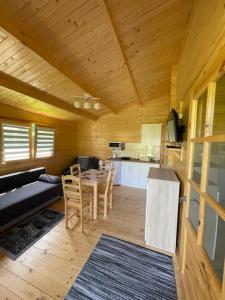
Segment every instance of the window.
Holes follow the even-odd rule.
[[[220,281],[222,286],[224,286],[225,277],[224,279],[225,239],[225,180],[224,182],[225,174],[225,75],[218,80],[212,81],[208,84],[208,98],[205,91],[197,101],[193,98],[192,105],[192,110],[190,126],[191,131],[190,150],[190,157],[188,169],[188,188],[189,216],[189,221],[196,232],[195,244],[207,254],[204,260],[207,266],[211,266],[214,271],[214,276]]]
[[[200,185],[201,179],[202,162],[203,144],[197,143],[195,143],[194,148],[193,164],[193,168],[192,179],[199,185]]]
[[[225,223],[219,215],[207,204],[206,203],[205,220],[205,224],[203,240],[203,245],[205,249],[212,266],[219,280],[222,281],[223,279],[223,274],[225,254],[225,244],[224,237],[225,227]]]
[[[36,132],[35,139],[36,137],[35,146],[35,158],[39,158],[52,157],[54,154],[54,146],[55,130],[52,128],[41,127],[37,126],[36,128]]]
[[[223,76],[217,81],[216,86],[215,102],[214,111],[213,134],[215,135],[224,134],[225,132],[225,76]]]
[[[197,113],[196,136],[199,137],[204,136],[205,126],[206,115],[207,97],[207,91],[206,91],[199,97],[198,102]]]
[[[197,232],[198,227],[199,217],[199,210],[200,196],[192,187],[191,191],[190,200],[190,206],[189,217],[194,228]]]
[[[3,157],[3,163],[10,161],[14,161],[28,159],[30,158],[30,127],[26,126],[2,123],[2,135]]]
[[[225,174],[225,143],[212,143],[211,145],[209,155],[210,153],[209,160],[208,173],[208,177],[206,189],[207,193],[219,204],[225,209],[225,186],[224,182]]]

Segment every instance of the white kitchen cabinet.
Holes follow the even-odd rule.
[[[161,124],[154,124],[154,143],[153,141],[154,145],[152,146],[158,146],[158,148],[161,144]]]
[[[141,143],[146,146],[160,146],[161,142],[161,124],[142,124],[142,139]]]
[[[159,167],[159,164],[155,164],[139,162],[121,162],[121,185],[124,186],[139,188],[146,189],[147,187],[148,175],[150,167]]]
[[[121,161],[117,160],[112,160],[113,167],[114,167],[116,172],[114,181],[114,185],[120,185],[121,183]]]
[[[138,171],[138,164],[133,162],[122,162],[121,165],[121,185],[127,186],[130,187],[137,187],[138,181],[137,173]]]
[[[149,171],[151,167],[159,168],[160,165],[159,164],[143,163],[139,163],[138,181],[138,188],[147,189],[148,177]]]

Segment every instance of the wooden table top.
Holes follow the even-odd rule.
[[[107,176],[108,172],[104,170],[103,171],[92,169],[86,171],[81,174],[81,178],[82,182],[86,181],[95,182],[97,183],[101,181]]]

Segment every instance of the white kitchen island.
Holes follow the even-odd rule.
[[[176,247],[177,221],[178,212],[179,194],[180,183],[174,171],[173,170],[160,168],[161,169],[152,168],[149,173],[149,181],[147,185],[146,209],[145,232],[145,236],[146,244],[152,247],[156,248],[173,253],[175,253]]]

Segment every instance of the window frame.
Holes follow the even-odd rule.
[[[200,93],[196,94],[193,97],[191,102],[189,118],[190,129],[189,140],[189,157],[187,173],[187,184],[186,188],[187,194],[187,203],[185,215],[186,219],[187,228],[191,234],[200,250],[200,252],[206,263],[207,268],[221,293],[225,282],[225,265],[224,268],[224,272],[223,283],[218,279],[204,248],[203,241],[205,222],[205,214],[206,204],[210,206],[220,217],[225,222],[225,209],[212,197],[207,193],[208,175],[208,170],[210,155],[210,147],[212,142],[216,143],[225,142],[225,134],[219,135],[213,134],[214,111],[216,95],[216,85],[217,81],[221,76],[221,74],[208,83]],[[200,137],[196,137],[197,131],[197,118],[198,100],[207,88],[207,102],[204,135]],[[200,185],[193,181],[192,177],[194,158],[194,148],[197,143],[203,143],[202,168]],[[190,199],[191,189],[193,189],[200,195],[199,214],[199,225],[196,232],[189,218],[190,212]],[[184,269],[185,259],[185,251],[184,253],[182,269]]]
[[[32,159],[32,137],[31,124],[29,123],[23,122],[11,121],[7,119],[8,120],[0,120],[0,145],[1,161],[1,165],[15,164],[17,161],[21,162],[25,161],[28,161]],[[29,136],[29,142],[28,140],[29,146],[29,158],[21,159],[18,160],[16,157],[14,160],[5,161],[4,158],[4,142],[3,131],[3,127],[4,125],[13,126],[24,127],[28,128]]]

